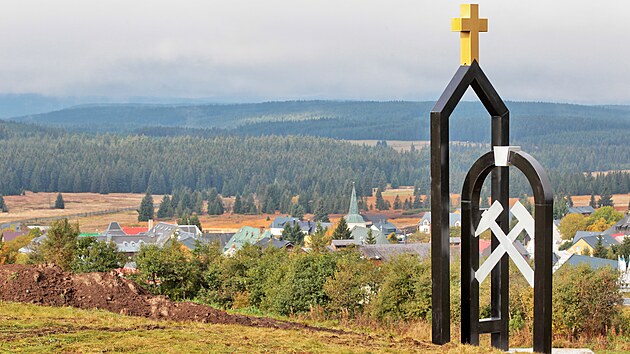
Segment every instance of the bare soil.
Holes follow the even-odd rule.
[[[84,309],[101,309],[120,314],[158,319],[181,321],[190,321],[219,324],[234,324],[258,327],[285,329],[307,329],[337,333],[343,333],[343,331],[319,328],[292,322],[232,314],[207,306],[189,302],[174,302],[163,296],[153,295],[133,281],[119,276],[114,273],[94,273],[74,274],[64,271],[56,265],[2,265],[0,269],[0,301],[30,303],[47,306],[69,306]]]

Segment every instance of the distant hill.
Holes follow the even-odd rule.
[[[178,135],[191,129],[168,131],[156,127],[173,127],[212,130],[196,134],[283,135],[310,135],[344,139],[425,140],[429,139],[429,114],[434,102],[301,101],[241,104],[105,104],[77,106],[40,114],[32,114],[11,118],[16,121],[51,126],[58,126],[77,131],[118,132],[135,132],[140,130],[149,135],[153,132],[158,135]],[[553,137],[578,132],[607,132],[630,131],[630,106],[589,106],[554,103],[522,102],[507,102],[511,112],[511,134],[514,139],[526,139],[536,136],[544,136],[553,131]],[[489,124],[481,124],[488,117],[482,105],[476,102],[461,102],[451,121],[451,139],[466,141],[487,141],[489,134]]]
[[[115,102],[124,103],[132,102],[150,104],[196,104],[207,103],[210,101],[203,99],[171,98],[167,97],[139,97],[117,98],[94,96],[48,96],[37,94],[0,94],[0,119],[50,112],[84,104],[92,104],[96,103],[105,104],[111,104]]]

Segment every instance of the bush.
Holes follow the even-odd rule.
[[[156,294],[165,295],[174,300],[181,300],[194,296],[199,289],[199,285],[196,281],[194,262],[191,262],[192,254],[177,241],[171,241],[162,248],[155,245],[142,246],[136,257],[136,262],[139,273],[140,281],[146,283],[151,291]]]
[[[124,258],[123,254],[119,252],[115,243],[99,241],[92,237],[82,237],[78,239],[75,257],[71,265],[71,269],[75,272],[79,273],[84,272],[106,272],[123,266]]]
[[[607,267],[596,270],[591,269],[588,265],[581,265],[576,267],[564,266],[554,275],[553,301],[554,305],[553,319],[555,332],[566,335],[573,339],[583,336],[590,337],[598,335],[606,335],[612,324],[617,323],[621,313],[621,297],[618,287],[618,275],[617,271]]]
[[[262,303],[263,307],[277,313],[284,315],[307,312],[319,305],[324,307],[328,305],[329,298],[325,292],[323,287],[328,277],[332,276],[336,268],[336,259],[339,255],[335,253],[311,254],[291,253],[287,262],[276,269],[267,280],[265,286],[265,299]]]
[[[333,313],[335,317],[346,316],[344,317],[353,316],[362,312],[365,305],[367,305],[376,293],[380,282],[378,268],[366,259],[361,257],[357,252],[350,251],[340,257],[339,261],[337,262],[336,269],[332,276],[328,278],[324,284],[324,289],[325,293],[329,299],[328,310]]]
[[[387,321],[425,319],[430,315],[431,305],[431,279],[430,260],[420,261],[417,256],[409,255],[401,255],[384,264],[382,269],[383,273],[383,282],[373,304],[372,314],[378,319]]]

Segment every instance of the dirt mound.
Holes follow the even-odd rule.
[[[135,282],[118,276],[114,273],[96,273],[74,274],[63,271],[60,267],[53,265],[2,265],[0,269],[0,300],[5,301],[31,303],[49,306],[70,306],[85,309],[102,309],[121,314],[179,321],[194,321],[221,324],[238,324],[251,326],[287,329],[311,329],[338,332],[334,330],[316,328],[297,323],[238,315],[234,315],[203,305],[187,302],[174,302],[163,296],[153,296]]]

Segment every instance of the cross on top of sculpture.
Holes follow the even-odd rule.
[[[479,33],[488,31],[488,19],[479,18],[478,8],[478,4],[462,4],[460,7],[460,18],[452,18],[452,31],[460,32],[460,59],[461,65],[471,65],[474,59],[479,63]]]

